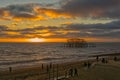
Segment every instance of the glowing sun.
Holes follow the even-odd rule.
[[[31,42],[45,42],[45,39],[41,38],[32,38],[28,40]]]

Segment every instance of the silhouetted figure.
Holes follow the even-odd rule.
[[[88,69],[89,67],[90,69],[91,63],[88,62],[87,65]]]
[[[65,77],[67,77],[67,70],[65,70]]]
[[[91,66],[91,63],[89,62],[84,62],[84,67],[90,68],[89,67]]]
[[[105,59],[106,58],[102,58],[102,63],[108,63],[107,59],[106,61]]]
[[[73,74],[73,70],[72,67],[69,71],[69,74],[72,78]]]
[[[9,72],[12,72],[12,67],[9,67]]]
[[[74,75],[78,76],[78,71],[76,67],[74,70]]]
[[[108,60],[105,60],[105,63],[108,63]]]
[[[42,63],[42,65],[42,70],[44,67]]]
[[[102,63],[105,63],[105,58],[102,58]]]
[[[99,61],[99,56],[96,56],[96,60]]]
[[[117,61],[117,57],[115,55],[114,60],[115,61]]]
[[[84,61],[84,67],[88,66],[87,65],[86,61],[85,63]]]

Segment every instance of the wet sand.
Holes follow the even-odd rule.
[[[0,80],[53,80],[54,77],[54,80],[57,78],[62,78],[58,80],[120,80],[120,52],[119,54],[114,53],[112,54],[107,54],[97,55],[92,57],[96,58],[96,56],[99,56],[99,60],[93,59],[75,62],[69,62],[57,64],[43,64],[43,66],[41,65],[36,67],[22,68],[12,69],[11,73],[9,70],[5,71],[0,71]],[[69,70],[73,68],[76,68],[77,70],[78,75],[70,76],[69,74]],[[107,63],[104,63],[101,61],[104,56],[107,61]],[[118,61],[114,61],[114,57],[117,56]],[[90,66],[89,67],[84,64],[86,63],[90,63]],[[65,79],[62,79],[63,78]]]

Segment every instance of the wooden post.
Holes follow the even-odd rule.
[[[47,74],[49,71],[49,66],[47,64],[46,69]]]
[[[67,71],[65,69],[65,77],[67,77]]]
[[[12,72],[12,67],[9,67],[9,72]]]
[[[48,76],[48,80],[50,80],[50,69],[48,64],[46,67],[46,69]]]
[[[51,79],[50,69],[48,73],[49,73],[49,80]]]
[[[52,71],[53,75],[53,80],[54,80],[54,76],[55,78],[54,73],[54,64],[53,66],[53,73]]]
[[[52,68],[52,63],[50,63],[50,68]]]
[[[44,67],[42,63],[42,71]]]
[[[56,70],[57,74],[57,77],[56,78],[58,79],[59,72],[58,67],[58,63],[57,65],[57,72]]]

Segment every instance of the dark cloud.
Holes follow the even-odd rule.
[[[37,3],[30,3],[32,4],[29,3],[27,4],[20,4],[12,5],[5,7],[0,8],[0,17],[1,19],[16,20],[46,20],[46,16],[48,18],[53,18],[66,17],[67,16],[68,18],[67,13],[66,15],[63,11],[62,13],[61,10],[52,8],[48,8],[47,6],[39,4],[40,3],[35,4]]]
[[[3,25],[0,25],[0,32],[3,31],[7,30],[9,28]]]
[[[65,2],[66,3],[62,5],[61,9],[65,12],[74,16],[87,17],[103,17],[116,18],[120,17],[120,0],[68,0],[66,1],[64,0]]]
[[[110,30],[116,29],[120,29],[120,21],[115,21],[108,23],[104,24],[100,23],[96,24],[73,24],[67,25],[68,28],[74,30],[75,29],[76,30],[80,29],[84,30],[85,29],[89,30],[94,29],[105,30],[109,29]]]
[[[64,38],[79,37],[84,38],[88,37],[95,38],[116,38],[120,39],[120,21],[116,21],[112,22],[104,24],[75,24],[63,25],[65,26],[61,25],[61,27],[52,26],[44,27],[45,26],[40,26],[33,28],[27,28],[19,30],[14,30],[8,29],[8,28],[4,26],[0,26],[0,32],[1,30],[0,36],[3,37],[7,37],[12,38],[10,37],[17,38],[29,38],[36,37],[51,38]]]
[[[59,3],[61,4],[56,3],[60,6],[58,7],[54,5],[56,4],[48,5],[50,4],[46,5],[48,4],[45,5],[37,3],[20,4],[12,5],[5,7],[0,8],[0,17],[1,19],[20,20],[18,19],[23,20],[46,20],[46,16],[48,18],[60,18],[60,17],[64,18],[81,17],[85,17],[102,18],[118,18],[116,19],[120,18],[120,0],[63,0]]]
[[[24,12],[20,12],[22,13],[19,13],[15,15],[14,16],[14,17],[18,17],[19,19],[19,17],[26,18],[32,18],[37,17],[33,14],[28,13]]]
[[[2,38],[8,36],[4,33],[7,31],[8,31],[8,30],[7,26],[1,25],[0,26],[0,37]],[[9,35],[9,37],[10,37],[10,36]]]
[[[75,24],[67,25],[67,29],[69,29],[78,31],[80,32],[76,34],[77,36],[78,38],[78,36],[81,37],[111,37],[112,38],[113,37],[120,38],[119,33],[120,35],[120,21],[114,21],[114,22],[103,24]],[[74,36],[74,33],[73,34]]]
[[[5,19],[3,18],[10,20],[45,20],[45,18],[44,17],[39,15],[34,12],[34,8],[38,6],[41,7],[41,4],[34,3],[30,3],[28,4],[22,4],[10,5],[6,7],[0,8],[0,18]]]

